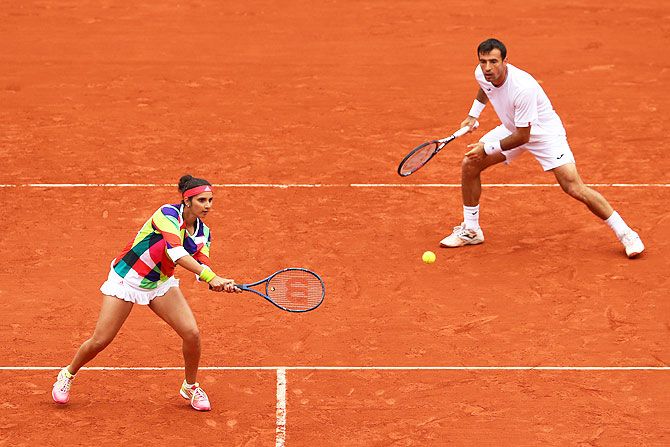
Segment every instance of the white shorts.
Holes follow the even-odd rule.
[[[509,164],[517,157],[525,151],[530,152],[541,165],[544,171],[547,171],[569,163],[575,163],[574,156],[569,146],[565,135],[557,135],[553,136],[533,136],[529,142],[524,145],[508,150],[502,152],[506,158],[505,163]],[[501,124],[483,136],[479,141],[482,142],[492,142],[500,140],[508,136],[512,133]]]
[[[179,280],[173,276],[155,289],[142,289],[130,284],[121,277],[111,268],[107,279],[99,289],[104,295],[113,296],[126,301],[142,305],[147,305],[155,298],[166,294],[170,288],[179,286]]]

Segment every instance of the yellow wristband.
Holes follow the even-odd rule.
[[[205,266],[199,275],[199,278],[204,281],[208,283],[212,280],[217,276],[212,270],[209,266]]]

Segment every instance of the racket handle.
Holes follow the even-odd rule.
[[[457,138],[464,135],[465,134],[471,130],[471,126],[464,126],[453,134],[454,137]],[[479,125],[478,121],[475,121],[475,122],[472,127],[472,129],[476,129]]]
[[[246,285],[240,284],[234,284],[234,286],[242,290],[244,290],[248,287]],[[209,289],[211,290],[213,289],[211,285],[209,285]]]

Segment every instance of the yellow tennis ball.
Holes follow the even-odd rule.
[[[423,253],[422,258],[423,262],[427,264],[431,264],[435,262],[436,258],[436,254],[431,251],[427,251]]]

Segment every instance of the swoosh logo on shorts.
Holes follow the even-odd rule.
[[[557,156],[557,159],[561,159],[564,155],[565,154],[561,154],[558,158]]]

